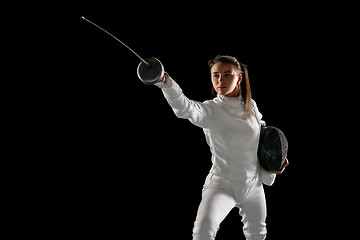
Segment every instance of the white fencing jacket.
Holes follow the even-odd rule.
[[[254,100],[252,100],[252,105],[258,121],[253,117],[247,117],[245,111],[245,107],[240,97],[228,97],[219,94],[212,100],[201,102],[190,100],[182,93],[182,90],[176,82],[169,76],[166,82],[155,84],[162,89],[164,95],[177,117],[187,119],[196,126],[202,127],[212,155],[212,166],[210,172],[216,175],[223,177],[232,182],[236,182],[245,184],[252,181],[258,175],[263,183],[271,186],[275,180],[276,174],[265,171],[260,165],[257,156],[257,150],[259,141],[260,131],[259,121],[261,120],[262,116],[258,109]]]

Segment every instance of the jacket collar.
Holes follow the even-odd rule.
[[[229,97],[222,95],[218,93],[216,98],[213,100],[228,106],[237,107],[243,104],[242,102],[242,98],[241,96],[235,97]]]

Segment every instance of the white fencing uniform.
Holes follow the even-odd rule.
[[[203,128],[204,134],[212,155],[212,166],[204,184],[201,202],[199,206],[193,230],[193,240],[214,240],[220,224],[233,207],[238,207],[243,223],[243,229],[246,239],[252,240],[265,239],[266,235],[266,205],[264,192],[262,184],[272,185],[275,179],[276,174],[272,174],[262,169],[257,158],[257,151],[260,133],[260,126],[255,117],[247,117],[241,97],[228,97],[218,94],[216,98],[202,103],[190,100],[185,96],[177,83],[168,76],[166,83],[155,84],[162,89],[164,95],[177,117],[188,119],[195,125]],[[251,101],[256,116],[260,122],[263,115],[258,111],[255,101]]]

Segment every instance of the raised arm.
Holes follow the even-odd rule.
[[[181,118],[188,119],[195,125],[200,127],[207,128],[213,118],[213,113],[211,105],[207,102],[202,103],[197,101],[189,100],[183,93],[180,87],[169,75],[165,74],[163,79],[160,83],[154,84],[161,88],[166,99],[169,104],[177,117]]]

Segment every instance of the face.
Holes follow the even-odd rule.
[[[232,97],[239,96],[240,89],[240,85],[239,87],[236,86],[240,84],[242,75],[237,73],[235,66],[232,64],[228,63],[216,62],[212,67],[210,71],[211,71],[211,78],[213,86],[216,92],[220,94],[225,96]]]

